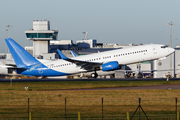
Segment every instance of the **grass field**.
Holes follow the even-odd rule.
[[[93,91],[89,90],[83,91],[62,91],[59,89],[69,89],[92,88],[113,87],[136,86],[163,85],[168,84],[180,84],[180,81],[118,81],[62,81],[60,82],[13,82],[11,88],[11,84],[7,82],[0,83],[0,117],[21,115],[27,117],[28,101],[27,102],[29,96],[30,100],[30,111],[34,117],[38,118],[39,117],[65,117],[65,97],[66,99],[66,112],[68,117],[73,116],[77,117],[77,112],[81,112],[81,116],[92,118],[93,117],[101,117],[102,111],[102,97],[103,99],[103,107],[104,117],[107,116],[107,119],[110,115],[113,116],[125,115],[129,111],[131,116],[138,105],[138,98],[140,97],[142,101],[141,102],[143,108],[147,114],[154,115],[171,114],[176,115],[175,106],[175,97],[179,98],[180,90],[144,90],[113,90]],[[28,87],[30,89],[25,91],[24,87]],[[178,99],[178,111],[180,105]],[[141,112],[142,116],[144,114]]]
[[[135,86],[141,86],[158,85],[175,84],[180,84],[180,81],[115,81],[111,80],[113,81],[62,81],[50,82],[52,81],[46,82],[12,82],[12,88],[10,82],[4,82],[0,83],[0,90],[24,90],[24,87],[27,87],[32,90],[42,90],[48,89],[46,90],[61,89],[74,89],[91,88],[103,88],[118,87]]]

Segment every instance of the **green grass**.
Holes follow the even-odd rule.
[[[48,81],[50,82],[12,82],[12,87],[11,87],[9,82],[4,82],[0,83],[0,90],[24,90],[24,87],[28,87],[28,88],[33,90],[52,89],[74,89],[91,88],[103,88],[118,87],[135,86],[141,86],[158,85],[175,84],[180,84],[180,81],[60,81],[54,82]]]
[[[83,91],[59,91],[59,89],[70,89],[91,88],[114,87],[137,86],[159,85],[172,84],[180,84],[180,81],[118,81],[61,81],[53,82],[49,82],[13,82],[11,88],[10,83],[6,82],[0,83],[0,117],[9,117],[13,116],[17,117],[19,116],[26,117],[28,116],[27,111],[28,106],[27,102],[27,98],[30,97],[30,111],[32,114],[32,118],[43,119],[37,117],[64,117],[65,109],[65,97],[67,100],[67,117],[72,117],[74,116],[76,120],[78,112],[80,112],[82,117],[86,117],[93,118],[97,117],[101,118],[102,102],[102,97],[104,100],[104,115],[107,119],[111,116],[117,116],[112,118],[119,118],[118,115],[123,115],[126,120],[126,113],[129,112],[131,116],[133,114],[138,105],[138,98],[141,97],[142,101],[142,106],[148,115],[176,114],[175,111],[175,97],[180,97],[179,96],[180,91],[179,89],[175,90],[145,90],[102,90],[95,91],[89,90]],[[26,91],[23,87],[28,87],[33,91]],[[180,110],[180,102],[178,98],[178,110]],[[53,91],[47,91],[49,90],[55,90]],[[144,114],[141,112],[142,116]]]

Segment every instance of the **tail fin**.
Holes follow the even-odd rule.
[[[22,68],[36,64],[41,63],[30,54],[22,47],[12,39],[10,38],[6,38],[8,39],[5,39],[7,45],[11,53],[18,68]]]

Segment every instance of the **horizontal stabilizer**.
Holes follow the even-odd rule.
[[[29,68],[15,68],[11,67],[7,69],[18,70],[24,71],[28,69]]]
[[[16,73],[20,73],[27,70],[29,68],[17,68],[9,67],[8,70],[12,70],[18,72]]]

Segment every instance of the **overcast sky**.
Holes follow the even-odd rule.
[[[173,47],[180,43],[180,0],[1,0],[0,9],[0,32],[0,37],[1,41],[0,48],[0,53],[5,52],[5,47],[6,45],[4,40],[6,37],[6,33],[4,30],[8,24],[12,26],[9,30],[9,34],[11,38],[12,38],[24,47],[30,45],[25,35],[24,31],[31,29],[33,26],[33,20],[40,20],[49,19],[50,21],[51,30],[57,28],[59,29],[58,40],[72,40],[75,42],[77,40],[83,39],[84,35],[83,36],[82,32],[88,32],[88,39],[96,39],[102,43],[117,43],[121,44],[138,43],[148,44],[151,43],[159,43],[168,44],[170,40],[170,26],[166,25],[172,21],[175,25],[172,26],[172,33]]]

